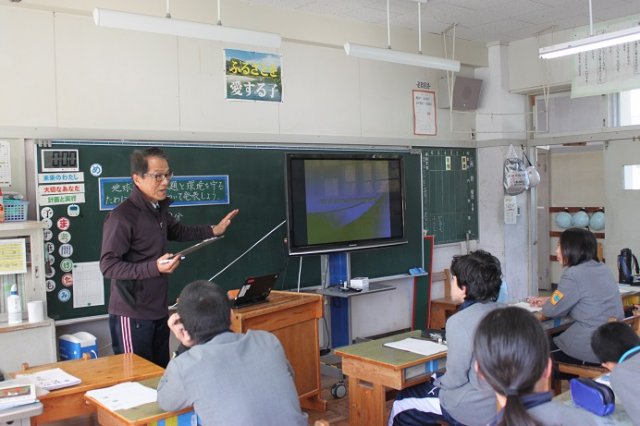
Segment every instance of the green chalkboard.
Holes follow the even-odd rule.
[[[305,149],[301,147],[236,146],[213,144],[152,143],[165,151],[176,177],[200,177],[195,182],[215,181],[218,177],[228,177],[212,204],[171,207],[172,214],[187,224],[216,223],[230,210],[238,208],[240,212],[222,240],[202,249],[185,260],[171,278],[170,301],[174,300],[185,285],[195,279],[209,279],[216,275],[214,281],[226,289],[238,288],[247,276],[279,272],[281,276],[277,289],[297,288],[299,270],[301,287],[319,285],[321,280],[320,256],[289,257],[286,253],[284,159],[285,153]],[[76,266],[99,261],[103,222],[108,210],[101,210],[101,180],[104,190],[115,196],[120,189],[104,179],[120,178],[119,185],[126,185],[129,173],[129,154],[135,149],[151,145],[142,143],[75,141],[50,141],[51,148],[77,148],[85,193],[79,199],[79,216],[69,216],[69,204],[49,205],[53,212],[51,219],[52,270],[48,279],[48,314],[56,320],[87,317],[106,313],[106,305],[74,306],[75,279],[73,285],[63,285],[63,278],[60,233],[56,223],[59,218],[66,217],[69,222],[70,245],[74,248],[69,258]],[[379,277],[406,273],[411,267],[423,266],[422,213],[421,205],[420,154],[392,151],[405,157],[406,207],[405,227],[409,243],[397,246],[353,252],[351,256],[351,276]],[[176,252],[190,243],[171,243],[170,250]],[[109,296],[109,284],[104,280],[105,304]],[[40,215],[44,206],[38,206]]]
[[[472,239],[478,239],[478,217],[476,149],[472,148],[419,147],[422,154],[422,165],[424,222],[423,227],[427,234],[435,236],[435,245],[463,241],[467,238]]]

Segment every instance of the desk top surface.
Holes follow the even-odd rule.
[[[81,359],[65,361],[36,366],[14,374],[28,374],[59,367],[66,372],[80,379],[81,383],[77,385],[50,391],[51,392],[38,398],[42,400],[59,397],[104,387],[127,381],[133,381],[162,376],[164,369],[134,354],[124,354],[101,357],[87,360]]]
[[[410,352],[384,346],[385,343],[397,341],[410,337],[420,337],[422,331],[418,330],[407,332],[379,339],[338,348],[334,352],[344,358],[349,358],[367,361],[371,363],[396,369],[401,369],[426,362],[430,360],[438,359],[446,357],[446,352],[430,356],[426,356]]]
[[[322,306],[322,297],[313,293],[282,291],[273,290],[270,294],[266,302],[253,304],[242,307],[232,309],[233,315],[238,316],[255,316],[296,306],[315,303]]]
[[[634,286],[626,284],[618,284],[619,290],[622,298],[625,299],[625,298],[637,296],[640,292],[640,286],[636,285]]]
[[[611,425],[630,426],[634,425],[629,416],[620,402],[616,399],[616,406],[614,412],[608,416],[600,417],[585,410],[592,418],[596,425]],[[572,400],[570,391],[565,391],[553,399],[565,405],[579,408],[574,403]]]
[[[191,407],[175,412],[167,412],[160,408],[157,402],[152,402],[128,409],[112,411],[95,399],[90,396],[85,395],[86,400],[100,409],[105,410],[115,417],[124,425],[137,425],[148,424],[158,420],[173,417],[188,412],[193,411]],[[159,383],[160,377],[156,377],[138,381],[143,385],[156,389]]]

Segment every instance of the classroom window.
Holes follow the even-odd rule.
[[[640,89],[631,90],[620,92],[618,98],[619,126],[640,125]]]
[[[624,190],[640,190],[640,164],[635,164],[631,165],[623,165],[624,175]]]

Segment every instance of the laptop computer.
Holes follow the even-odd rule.
[[[235,298],[230,302],[233,308],[243,307],[258,303],[266,302],[271,291],[274,287],[280,274],[271,274],[247,278],[238,292]]]

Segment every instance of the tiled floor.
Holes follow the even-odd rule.
[[[337,381],[337,379],[330,377],[322,376],[322,398],[327,401],[327,411],[321,412],[309,410],[305,410],[309,416],[309,424],[313,426],[316,420],[324,420],[332,426],[349,426],[349,410],[348,389],[346,397],[339,399],[334,399],[331,393],[331,388]],[[345,386],[348,386],[346,382],[345,380]]]

